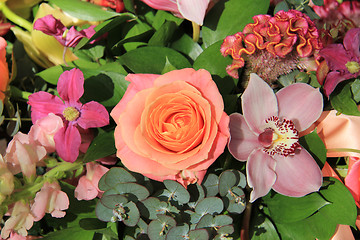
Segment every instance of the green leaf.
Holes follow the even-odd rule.
[[[351,90],[354,97],[354,99],[357,103],[360,102],[360,79],[355,79],[355,80],[351,85]]]
[[[263,198],[264,203],[266,204],[270,212],[271,219],[277,223],[290,223],[302,220],[307,218],[329,203],[322,197],[317,193],[313,193],[300,198],[289,197],[279,194],[271,192]]]
[[[227,36],[242,31],[246,24],[253,22],[252,17],[259,14],[266,14],[268,10],[269,6],[269,0],[229,0],[227,1],[219,1],[208,13],[205,18],[204,24],[202,28],[202,34],[205,47],[207,47],[216,42],[223,39]]]
[[[167,58],[171,64],[178,69],[187,68],[191,67],[191,66],[187,59],[182,55],[176,51],[172,49],[163,47],[143,47],[141,48],[135,49],[126,53],[120,57],[121,62],[125,65],[135,73],[147,73],[160,74],[163,70],[166,63]]]
[[[202,183],[202,186],[204,186],[204,189],[207,197],[212,197],[217,195],[219,191],[218,184],[219,184],[219,180],[218,176],[212,173],[205,175],[205,178]]]
[[[313,0],[311,1],[315,4],[313,5],[320,6],[324,5],[324,0]]]
[[[134,202],[143,200],[147,198],[150,194],[146,187],[136,183],[131,182],[129,183],[120,183],[116,185],[112,188],[106,191],[103,196],[107,195],[118,194],[125,195],[129,200],[134,201]]]
[[[165,69],[163,69],[161,74],[164,74],[173,70],[177,70],[176,69],[169,61],[167,57],[166,59],[166,62],[164,68]]]
[[[84,230],[79,227],[70,227],[72,228],[68,228],[52,232],[51,232],[41,239],[46,240],[65,240],[63,239],[72,240],[88,240],[93,238],[94,232],[92,231],[88,231]]]
[[[114,187],[118,184],[121,183],[136,182],[136,178],[133,175],[123,168],[119,167],[112,167],[107,173],[103,175],[99,182],[99,189],[103,191],[106,191]]]
[[[165,202],[160,201],[158,198],[152,197],[150,197],[146,199],[142,201],[141,201],[145,208],[146,209],[140,209],[142,215],[143,215],[147,218],[152,220],[157,218],[157,214],[166,214],[167,203]]]
[[[126,212],[127,216],[125,220],[123,221],[126,226],[133,227],[137,225],[139,221],[140,217],[140,214],[138,209],[135,203],[133,202],[129,202],[125,204],[124,207],[127,211]]]
[[[259,211],[259,209],[254,207],[252,212],[251,221],[250,219],[249,235],[250,239],[255,240],[280,240],[280,238],[274,225],[270,219],[266,215]]]
[[[221,213],[224,208],[224,206],[223,202],[220,198],[214,197],[208,197],[206,198],[205,198],[198,203],[195,208],[195,212],[201,215],[219,213]]]
[[[114,136],[114,131],[106,132],[105,131],[100,133],[94,138],[85,154],[83,161],[85,162],[89,162],[105,157],[109,156],[116,153],[115,143]]]
[[[152,23],[152,27],[154,27],[157,31],[166,21],[170,21],[176,23],[176,26],[179,26],[184,20],[184,19],[176,17],[171,13],[167,11],[158,10],[155,15]]]
[[[184,204],[189,202],[190,198],[190,195],[186,188],[179,183],[175,181],[171,180],[164,180],[163,182],[167,190],[168,189],[170,191],[171,195],[170,195],[172,199],[176,201],[180,204]]]
[[[278,3],[275,7],[274,11],[274,15],[281,10],[288,11],[290,9],[286,1],[282,1]]]
[[[226,210],[231,213],[235,213],[239,214],[243,212],[245,209],[246,205],[246,201],[245,194],[242,189],[236,186],[230,189],[226,195],[226,198],[223,199],[225,203],[225,207],[227,204]]]
[[[204,229],[197,229],[189,231],[188,237],[189,235],[189,240],[208,240],[209,238],[210,237],[208,232]]]
[[[100,21],[108,19],[122,14],[118,13],[108,10],[105,10],[99,6],[86,2],[78,0],[49,0],[49,2],[57,6],[62,10],[71,16],[74,17],[84,20],[93,21]]]
[[[334,109],[343,114],[348,115],[360,116],[360,112],[357,108],[357,104],[356,103],[352,97],[351,86],[348,80],[346,82],[339,84],[335,89],[330,96],[330,102]]]
[[[166,46],[168,43],[173,37],[175,30],[177,30],[177,26],[175,22],[170,21],[166,21],[154,34],[150,39],[148,43],[149,46]]]
[[[196,42],[194,42],[192,38],[188,35],[187,34],[183,34],[180,38],[172,43],[171,48],[172,48],[188,56],[193,60],[195,60],[203,51],[203,50],[200,45]]]
[[[164,240],[168,231],[173,227],[176,226],[176,222],[174,218],[170,217],[171,216],[163,215],[159,214],[157,219],[151,221],[148,226],[148,235],[150,239],[157,240]]]
[[[304,147],[314,158],[320,167],[321,168],[323,167],[326,161],[326,153],[327,151],[325,146],[323,142],[319,136],[318,135],[316,130],[314,130],[314,131],[300,138],[299,141],[302,147]]]
[[[222,172],[219,177],[219,193],[221,196],[225,196],[231,189],[234,186],[239,182],[239,180],[233,171],[229,170],[225,170],[227,171]]]
[[[183,240],[185,235],[186,236],[187,236],[189,231],[189,225],[185,223],[181,226],[176,226],[171,228],[167,234],[166,239],[173,240]]]

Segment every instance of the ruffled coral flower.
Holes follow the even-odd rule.
[[[360,43],[360,28],[354,28],[349,30],[346,34],[344,38],[343,44],[331,44],[320,50],[319,55],[324,58],[329,68],[329,72],[326,76],[324,85],[324,89],[325,95],[329,97],[337,85],[342,81],[354,78],[360,75],[360,49],[359,51]]]
[[[235,78],[239,78],[238,69],[244,67],[246,58],[247,61],[247,71],[256,73],[261,77],[270,83],[276,82],[278,76],[288,73],[297,68],[304,68],[300,58],[310,57],[315,51],[321,48],[318,31],[313,23],[308,16],[296,10],[290,10],[286,12],[282,10],[273,16],[267,15],[257,15],[253,17],[254,23],[247,24],[242,31],[225,38],[220,50],[223,56],[231,55],[233,62],[226,69],[228,74]]]
[[[64,127],[58,130],[54,137],[56,151],[61,158],[68,162],[74,162],[78,156],[81,143],[81,137],[80,132],[89,128],[93,128],[105,126],[109,123],[109,115],[104,106],[94,101],[83,104],[79,100],[84,92],[84,80],[83,73],[78,69],[71,69],[73,70],[66,71],[60,76],[57,88],[60,98],[47,92],[41,91],[35,93],[29,96],[28,104],[32,106],[31,113],[32,122],[35,124],[37,120],[46,117],[50,113],[60,116],[64,122]]]
[[[251,74],[249,84],[242,96],[242,103],[243,115],[236,113],[230,115],[230,139],[228,146],[230,152],[238,161],[248,161],[246,166],[248,185],[253,189],[250,196],[250,202],[254,201],[258,198],[264,196],[272,189],[281,194],[294,197],[300,197],[318,190],[322,184],[322,175],[319,167],[311,155],[301,147],[298,141],[300,132],[306,129],[319,118],[323,107],[322,95],[319,91],[304,83],[296,83],[282,89],[275,94],[268,84],[255,74]]]

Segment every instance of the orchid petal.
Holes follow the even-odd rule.
[[[70,70],[63,72],[59,78],[57,89],[61,98],[65,101],[72,103],[78,102],[78,101],[83,94],[84,92],[84,78],[83,73],[78,69],[74,68]]]
[[[78,120],[77,121],[78,125],[84,129],[90,128],[101,127],[109,124],[109,115],[105,107],[99,103],[94,101],[92,101],[83,105],[80,110],[81,114]]]
[[[359,48],[360,44],[360,28],[353,28],[347,31],[343,41],[344,46],[346,50],[350,52],[350,54],[351,54],[359,58],[360,56],[360,52]]]
[[[277,163],[275,171],[277,176],[276,182],[272,187],[275,191],[279,193],[287,196],[296,197],[300,197],[315,191],[318,191],[322,184],[322,175],[321,171],[319,167],[313,158],[305,149],[301,149],[300,151],[293,156],[284,157],[278,155],[274,157]]]
[[[56,150],[58,155],[65,161],[70,162],[74,162],[77,158],[79,154],[79,150],[81,142],[81,137],[79,131],[76,127],[71,124],[70,124],[66,127],[61,128],[55,135],[54,138]]]
[[[268,118],[273,116],[277,116],[278,109],[277,104],[277,100],[275,95],[273,91],[269,85],[257,75],[251,72],[250,76],[250,80],[248,85],[242,96],[242,104],[243,114],[246,121],[250,129],[254,132],[259,134],[262,132],[262,128]]]
[[[180,13],[184,18],[196,23],[197,24],[201,26],[202,24],[203,26],[203,22],[210,0],[196,0],[198,1],[190,0],[178,0],[177,3],[178,8]]]
[[[230,139],[228,145],[229,152],[238,160],[242,161],[246,161],[253,150],[259,148],[260,146],[258,138],[249,128],[244,118],[241,114],[235,113],[230,115],[230,121],[229,125],[230,131]]]
[[[29,98],[28,104],[32,107],[31,110],[31,114],[32,122],[35,124],[37,120],[42,118],[48,116],[49,113],[53,113],[58,115],[62,115],[62,113],[65,108],[65,106],[62,100],[58,97],[46,92],[42,91],[38,92],[37,92],[30,95]]]
[[[279,90],[276,95],[278,102],[278,106],[279,110],[278,117],[283,118],[293,121],[298,131],[302,131],[306,129],[319,118],[322,112],[323,108],[323,99],[322,95],[319,90],[314,88],[307,84],[303,83],[295,83]]]
[[[269,192],[276,180],[276,175],[275,171],[276,165],[276,161],[269,155],[264,152],[260,149],[259,149],[252,152],[249,157],[246,168],[248,180],[248,185],[253,189],[250,196],[250,202],[254,202],[258,198],[264,196]]]
[[[152,8],[160,10],[170,11],[172,12],[179,13],[177,4],[175,0],[170,0],[172,1],[166,0],[141,0]]]

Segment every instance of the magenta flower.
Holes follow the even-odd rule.
[[[78,69],[74,69],[66,71],[60,76],[57,87],[60,98],[47,92],[41,91],[35,93],[29,96],[29,104],[32,108],[31,113],[32,122],[35,124],[37,120],[46,117],[50,113],[60,116],[64,122],[64,127],[58,130],[54,137],[56,151],[61,158],[68,162],[73,162],[77,159],[81,142],[81,136],[79,130],[91,128],[101,127],[109,124],[109,116],[107,111],[103,105],[93,101],[87,103],[83,105],[79,100],[84,92],[83,83],[84,85],[84,80],[83,73]]]
[[[360,75],[360,49],[359,51],[360,43],[360,28],[353,28],[348,31],[345,36],[342,44],[331,44],[320,50],[319,54],[325,59],[330,71],[327,75],[325,80],[324,87],[324,92],[328,97],[339,83],[345,80],[351,79],[356,77]]]
[[[173,12],[177,17],[183,18],[194,22],[199,25],[203,25],[203,22],[210,0],[195,0],[197,1],[189,0],[141,0],[146,4],[155,9],[169,11]]]
[[[298,141],[300,132],[306,129],[319,118],[323,107],[322,95],[319,91],[304,83],[296,83],[282,89],[275,94],[271,88],[253,72],[250,76],[249,84],[242,96],[242,103],[243,115],[236,113],[230,115],[230,139],[228,146],[230,153],[238,160],[248,162],[246,167],[248,184],[253,190],[250,196],[250,202],[254,201],[258,198],[264,196],[272,189],[281,194],[294,197],[300,197],[319,189],[322,184],[322,176],[321,171],[314,159],[306,150],[302,149]]]
[[[74,47],[78,44],[81,39],[85,37],[90,39],[95,33],[94,26],[90,26],[89,28],[77,31],[73,25],[69,30],[63,25],[61,21],[55,18],[51,15],[47,15],[43,17],[36,20],[33,27],[35,30],[39,30],[48,35],[55,37],[63,46],[68,47]]]

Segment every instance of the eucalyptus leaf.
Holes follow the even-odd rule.
[[[218,213],[222,212],[223,208],[224,210],[224,205],[222,200],[220,198],[214,197],[209,197],[205,198],[198,203],[195,208],[195,212],[201,215]]]
[[[166,237],[166,235],[171,228],[177,225],[175,219],[169,216],[159,214],[157,219],[153,220],[149,223],[147,232],[150,239],[151,240],[164,240]]]
[[[202,186],[204,186],[204,189],[207,197],[213,197],[217,195],[219,191],[218,189],[219,180],[218,176],[212,173],[206,175],[202,183]]]
[[[146,216],[148,219],[152,220],[157,218],[157,214],[166,214],[167,203],[165,202],[160,201],[158,198],[152,197],[150,197],[146,199],[142,201],[141,201],[145,209],[140,209],[142,215]]]
[[[175,181],[171,180],[164,180],[163,182],[167,190],[168,189],[171,193],[171,198],[176,201],[180,204],[183,204],[188,203],[190,199],[190,195],[186,188],[184,187],[179,183]]]
[[[166,236],[166,240],[181,240],[185,239],[186,236],[188,236],[189,229],[189,225],[185,223],[184,225],[180,226],[176,226],[171,228],[167,234]]]
[[[226,207],[226,210],[231,213],[235,213],[239,214],[243,212],[245,209],[246,205],[246,201],[245,194],[242,189],[236,186],[233,186],[229,191],[226,196],[227,197],[223,199]],[[227,202],[226,200],[228,200],[228,204]]]
[[[123,221],[126,226],[133,227],[137,225],[139,221],[140,217],[140,214],[138,209],[135,203],[133,202],[129,202],[123,205],[126,210],[126,217]]]
[[[128,200],[135,201],[140,201],[146,199],[150,194],[146,187],[143,186],[139,184],[131,182],[127,182],[129,183],[119,183],[112,188],[106,191],[103,196],[108,195],[119,194],[124,195],[130,199]]]
[[[355,80],[351,85],[351,89],[354,99],[357,103],[360,102],[360,79],[355,79]]]
[[[112,188],[119,183],[136,182],[136,178],[133,175],[123,168],[119,167],[112,167],[107,173],[103,175],[99,182],[99,186],[100,190],[105,191],[110,190],[108,189]]]
[[[209,233],[204,229],[197,229],[189,231],[188,238],[189,236],[189,240],[208,240],[209,238]]]

